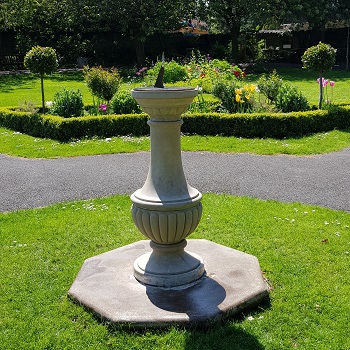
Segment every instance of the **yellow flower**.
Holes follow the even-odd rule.
[[[241,100],[241,96],[238,94],[236,94],[236,98],[235,98],[237,103],[239,103]]]
[[[241,95],[242,93],[242,89],[235,89],[236,96],[237,95]]]

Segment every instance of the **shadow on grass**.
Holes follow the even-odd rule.
[[[23,86],[31,82],[33,82],[39,79],[38,76],[31,74],[8,74],[6,75],[0,75],[0,88],[1,92],[5,93],[19,88],[24,89],[31,89],[31,85],[25,86]]]
[[[178,346],[185,350],[210,350],[214,349],[231,350],[263,350],[264,346],[259,341],[256,336],[244,330],[241,324],[246,318],[248,314],[253,316],[253,322],[258,321],[255,319],[263,318],[263,312],[271,307],[270,298],[266,297],[260,303],[258,308],[245,309],[245,314],[239,313],[232,317],[225,318],[206,324],[201,324],[195,323],[188,326],[180,325],[169,325],[169,327],[159,328],[136,328],[131,325],[121,325],[110,323],[105,324],[110,334],[114,336],[120,336],[120,332],[126,332],[137,337],[142,337],[146,336],[153,337],[163,337],[168,333],[173,332],[183,339],[184,346]],[[101,318],[95,314],[96,319],[101,323]]]
[[[318,77],[318,73],[301,68],[293,68],[281,67],[276,69],[277,72],[284,80],[292,82],[301,81],[316,81]],[[342,70],[331,70],[331,71],[324,73],[324,77],[330,79],[336,80],[338,82],[342,82],[349,81],[350,77],[350,71]]]
[[[6,93],[18,89],[32,89],[30,83],[34,82],[39,81],[39,75],[33,74],[20,74],[8,74],[0,75],[0,92]],[[45,75],[45,80],[49,80],[59,82],[61,83],[67,81],[67,82],[74,81],[79,82],[84,81],[84,77],[82,72],[65,72],[63,73],[55,73],[51,75]]]
[[[52,81],[64,82],[65,81],[75,81],[79,82],[84,81],[84,76],[82,72],[81,71],[78,71],[74,72],[65,72],[55,73],[49,76],[47,76],[47,79],[49,79]]]

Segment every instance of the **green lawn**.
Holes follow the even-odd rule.
[[[5,106],[17,106],[21,104],[25,101],[30,101],[40,105],[41,101],[40,82],[40,78],[30,74],[17,74],[15,75],[0,75],[0,107]],[[56,73],[45,78],[45,101],[52,101],[54,94],[63,87],[71,89],[79,89],[82,93],[85,104],[92,104],[92,97],[85,83],[81,72],[69,72],[67,73]],[[284,81],[298,87],[305,95],[308,99],[310,103],[316,104],[318,100],[319,86],[316,81],[318,74],[299,68],[277,68],[277,73],[283,77]],[[350,71],[334,70],[324,74],[324,77],[335,82],[332,101],[337,102],[350,102]],[[254,83],[258,80],[259,75],[247,75],[247,81]],[[123,89],[131,89],[132,85],[125,83]],[[328,92],[329,97],[331,97],[331,90],[329,87]]]
[[[196,231],[189,238],[204,238],[257,256],[265,276],[271,285],[270,302],[238,318],[213,325],[208,329],[173,327],[163,330],[143,330],[121,329],[102,322],[67,298],[67,292],[85,259],[144,238],[132,223],[129,196],[120,196],[59,204],[40,209],[25,210],[9,213],[0,213],[0,243],[1,247],[0,270],[1,287],[0,300],[0,347],[7,350],[18,349],[113,349],[228,350],[283,350],[294,349],[341,350],[350,349],[348,329],[350,311],[349,288],[350,213],[296,203],[290,204],[224,195],[204,194],[203,199],[203,217]],[[350,130],[341,130],[295,139],[282,140],[187,136],[182,136],[182,149],[191,151],[246,152],[261,154],[287,154],[306,155],[336,151],[350,146]],[[82,140],[66,143],[32,137],[0,128],[0,152],[16,156],[45,158],[149,150],[149,139],[128,137],[120,138]],[[40,101],[40,88],[38,79],[31,76],[0,76],[0,106],[17,105],[24,101]],[[46,81],[48,101],[61,86],[80,88],[87,104],[92,98],[78,73],[62,76],[56,75]],[[279,71],[293,83],[300,84],[311,97],[318,93],[316,80],[306,71]],[[350,101],[349,72],[338,72],[326,77],[336,81],[335,88],[343,94],[341,101]]]
[[[232,137],[211,136],[213,137],[195,135],[191,136],[182,136],[181,143],[183,151],[205,151],[225,153],[249,153],[265,155],[281,154],[296,155],[309,155],[327,153],[341,150],[350,146],[350,130],[335,130],[330,132],[320,133],[304,137],[279,140],[273,139],[248,139]],[[99,139],[95,138],[91,139],[76,140],[66,143],[61,143],[57,141],[48,139],[37,138],[23,134],[4,128],[0,127],[0,153],[15,156],[30,158],[50,158],[79,156],[120,153],[130,153],[142,151],[149,151],[150,147],[150,141],[149,137],[136,137],[128,136]]]
[[[148,330],[135,332],[129,329],[123,330],[101,322],[83,308],[67,298],[67,292],[86,258],[143,239],[132,222],[129,196],[120,196],[52,205],[46,208],[0,214],[0,240],[1,248],[0,271],[1,284],[0,303],[0,340],[2,349],[100,349],[198,349],[277,350],[291,349],[344,350],[350,348],[348,330],[350,310],[349,297],[349,256],[350,214],[301,204],[283,204],[278,202],[211,194],[203,196],[203,217],[196,231],[190,238],[203,238],[257,256],[265,276],[271,285],[270,302],[236,319],[232,319],[205,329],[195,329],[186,330],[181,327],[174,327],[164,330]]]

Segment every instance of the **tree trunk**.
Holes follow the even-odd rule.
[[[347,23],[348,26],[346,46],[346,69],[349,69],[349,50],[350,34],[350,20],[348,20]]]
[[[319,78],[320,84],[319,82],[320,88],[319,101],[318,108],[320,109],[322,108],[323,92],[323,79],[321,71],[319,74]]]
[[[41,83],[41,87],[42,103],[42,110],[44,114],[45,112],[45,105],[44,90],[44,79],[43,74],[40,74]]]
[[[135,45],[137,60],[137,67],[141,68],[142,67],[143,67],[145,61],[145,57],[144,42],[142,39],[138,38],[136,38],[135,41]]]
[[[231,56],[233,63],[238,64],[239,62],[239,49],[238,51],[239,41],[238,43],[239,33],[240,29],[237,27],[233,27],[235,28],[231,28]]]

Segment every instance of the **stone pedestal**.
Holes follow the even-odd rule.
[[[144,111],[150,115],[151,155],[149,171],[144,186],[131,195],[133,220],[140,232],[150,240],[137,242],[88,259],[84,263],[76,279],[69,290],[69,295],[102,318],[111,322],[139,327],[167,326],[171,324],[189,324],[194,323],[209,324],[213,321],[242,311],[255,305],[268,295],[268,287],[264,280],[256,257],[204,240],[185,240],[198,226],[202,212],[201,193],[187,183],[182,166],[180,140],[181,116],[198,92],[193,88],[146,88],[133,90],[132,94]]]
[[[181,155],[180,135],[182,122],[181,115],[192,101],[197,94],[197,90],[192,88],[141,88],[132,90],[132,95],[150,117],[149,121],[151,141],[151,155],[149,171],[144,186],[131,195],[132,205],[132,216],[135,224],[142,234],[151,240],[152,252],[138,258],[134,264],[134,277],[144,284],[162,287],[173,287],[187,284],[199,279],[204,274],[204,266],[201,258],[195,254],[184,250],[186,243],[186,237],[194,231],[200,220],[202,212],[201,193],[187,183],[183,170]]]

